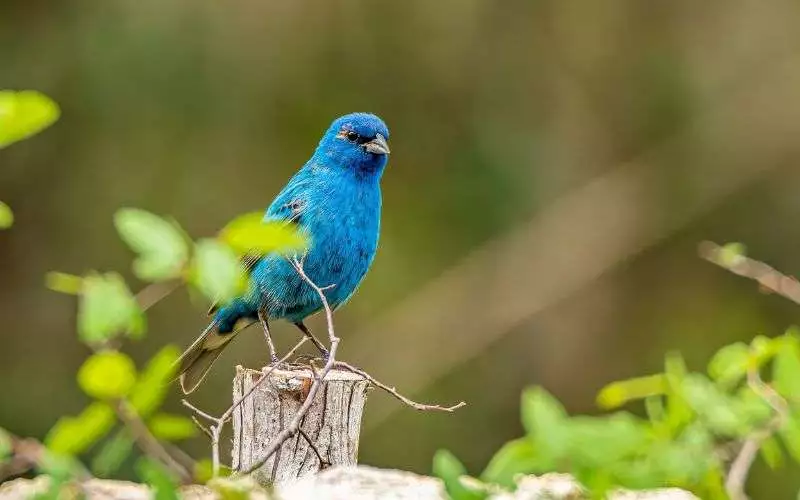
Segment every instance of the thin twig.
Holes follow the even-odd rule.
[[[200,422],[200,421],[196,416],[192,415],[191,418],[192,420],[195,424],[209,439],[213,439],[212,433],[211,432],[208,427],[207,427]]]
[[[755,280],[763,291],[775,293],[795,303],[800,305],[800,283],[796,278],[784,274],[763,262],[741,255],[725,256],[725,247],[709,241],[700,244],[699,253],[702,258],[737,275]]]
[[[335,335],[333,320],[333,313],[325,295],[324,291],[336,286],[336,284],[330,284],[322,288],[317,285],[308,277],[303,268],[304,255],[301,261],[298,261],[296,257],[292,259],[292,265],[298,273],[316,292],[320,298],[325,311],[329,340],[332,344],[340,340]],[[333,346],[331,346],[331,350],[333,350]]]
[[[211,434],[212,448],[212,473],[213,477],[217,477],[219,475],[220,467],[220,459],[219,442],[224,422],[210,427]]]
[[[192,479],[192,476],[186,468],[175,460],[172,456],[152,434],[136,412],[130,407],[128,402],[124,400],[120,400],[112,405],[120,420],[127,426],[138,445],[143,452],[148,455],[158,459],[179,475],[181,479],[188,482]]]
[[[168,442],[162,442],[162,444],[168,453],[188,471],[190,471],[194,478],[194,472],[197,466],[197,461],[195,460],[174,443]]]
[[[334,362],[334,367],[339,367],[356,374],[368,380],[371,384],[376,386],[410,407],[420,411],[433,411],[452,412],[462,407],[466,406],[466,402],[462,401],[452,406],[445,406],[419,403],[408,398],[399,393],[395,387],[391,387],[379,381],[367,372],[348,363],[341,361]]]
[[[731,464],[725,483],[726,492],[732,500],[747,500],[748,497],[745,492],[745,485],[751,467],[764,441],[770,437],[782,427],[789,415],[789,406],[785,399],[761,379],[756,367],[750,367],[747,373],[747,385],[758,395],[768,403],[776,414],[765,427],[755,432],[747,438],[739,452]]]
[[[328,358],[323,368],[315,378],[304,402],[287,426],[276,437],[260,458],[240,474],[248,474],[260,468],[282,445],[286,441],[297,433],[300,427],[300,423],[311,407],[321,387],[323,380],[333,367],[335,363],[335,358],[340,340],[335,334],[332,310],[328,302],[323,289],[313,282],[304,271],[302,261],[294,257],[290,262],[301,277],[305,281],[313,288],[320,298],[325,311],[330,347]]]
[[[186,399],[182,399],[182,404],[193,411],[198,415],[205,418],[210,421],[214,423],[218,422],[219,419],[201,410],[192,404]]]
[[[162,282],[149,284],[137,293],[135,298],[141,310],[145,311],[157,303],[165,298],[180,287],[184,283],[178,279]]]
[[[309,446],[315,453],[319,461],[322,468],[326,467],[330,465],[330,463],[324,460],[318,449],[314,443],[307,434],[302,428],[298,428],[299,434],[305,439]]]

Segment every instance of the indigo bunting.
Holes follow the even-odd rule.
[[[295,225],[308,236],[309,244],[303,263],[304,274],[319,287],[330,287],[325,292],[330,307],[334,309],[344,304],[354,293],[367,272],[375,256],[379,237],[381,202],[380,180],[388,159],[388,130],[384,122],[374,114],[354,113],[336,119],[323,136],[313,155],[291,179],[266,210],[264,221],[284,221]],[[327,350],[304,325],[304,319],[322,309],[323,305],[317,293],[298,273],[286,256],[269,254],[246,261],[249,278],[247,292],[217,309],[210,324],[179,359],[180,382],[184,393],[190,393],[198,386],[222,351],[237,334],[236,325],[241,320],[260,321],[265,333],[273,362],[278,361],[269,334],[269,319],[284,319],[294,324],[327,356]]]

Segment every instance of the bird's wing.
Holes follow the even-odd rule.
[[[265,213],[264,221],[282,221],[299,225],[302,223],[301,218],[306,208],[306,202],[305,191],[310,181],[302,175],[303,170],[297,173],[276,197]],[[255,253],[249,253],[242,256],[241,260],[241,264],[246,274],[250,273],[263,256]],[[212,304],[207,313],[209,316],[215,314],[219,308],[220,304],[216,302]]]
[[[302,216],[307,206],[307,190],[311,180],[304,175],[295,175],[286,186],[278,195],[266,211],[263,221],[283,221],[300,225]],[[305,173],[302,169],[298,174]]]

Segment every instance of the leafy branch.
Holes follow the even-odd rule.
[[[611,410],[633,403],[643,403],[646,419],[624,411],[597,416],[569,416],[560,402],[541,387],[527,389],[522,396],[522,419],[526,435],[507,443],[492,458],[479,478],[470,478],[465,468],[452,453],[442,450],[434,458],[434,472],[443,479],[452,498],[456,500],[484,499],[490,491],[516,488],[515,475],[556,471],[570,472],[596,496],[602,496],[615,488],[644,489],[667,486],[682,487],[710,500],[746,500],[745,486],[751,466],[759,456],[772,469],[784,462],[784,450],[800,465],[800,331],[790,327],[783,336],[772,338],[758,336],[748,344],[738,342],[721,348],[711,359],[704,374],[689,371],[680,355],[674,352],[666,355],[664,372],[607,384],[598,394],[597,401],[601,408]],[[746,257],[740,244],[718,245],[706,242],[699,247],[702,257],[738,275],[756,280],[763,290],[777,293],[800,304],[800,284],[793,278],[782,274],[766,264]]]

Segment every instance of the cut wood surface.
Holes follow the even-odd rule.
[[[260,484],[280,483],[317,472],[329,465],[356,465],[361,424],[369,382],[359,375],[343,370],[331,370],[326,376],[316,399],[301,422],[300,432],[286,441],[253,475]],[[236,470],[245,470],[262,459],[264,451],[287,426],[305,400],[314,375],[307,366],[273,370],[266,381],[261,382],[233,413],[233,436],[232,467]],[[237,367],[237,373],[233,383],[233,400],[237,401],[251,390],[263,374],[259,371]]]

